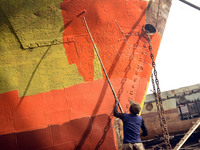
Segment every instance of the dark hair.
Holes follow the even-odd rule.
[[[130,113],[134,115],[139,114],[139,113],[141,109],[140,105],[139,104],[134,102],[135,103],[132,103],[129,109]]]

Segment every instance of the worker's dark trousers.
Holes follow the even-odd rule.
[[[129,143],[125,143],[127,144],[123,144],[123,150],[145,150],[143,143],[133,143],[135,144]]]

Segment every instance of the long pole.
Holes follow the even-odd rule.
[[[105,69],[100,57],[98,52],[96,48],[96,46],[94,42],[93,38],[89,30],[85,17],[83,17],[84,21],[85,24],[88,32],[93,44],[94,48],[99,60],[104,72],[106,77],[111,89],[113,94],[116,101],[118,101],[118,105],[122,113],[123,113],[123,108],[122,110],[121,104],[120,104],[115,92],[110,81]]]

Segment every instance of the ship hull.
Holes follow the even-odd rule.
[[[164,111],[165,109],[165,116],[167,121],[167,125],[169,134],[172,138],[174,136],[184,135],[193,125],[199,118],[200,114],[199,112],[200,104],[200,98],[199,94],[200,90],[199,91],[200,84],[195,84],[197,85],[194,85],[168,91],[162,92],[163,106]],[[142,113],[142,116],[146,122],[146,125],[150,127],[149,130],[149,135],[143,139],[149,140],[158,139],[163,136],[162,135],[162,130],[160,126],[157,125],[160,123],[158,115],[156,106],[156,102],[153,94],[149,94],[146,98]],[[199,132],[199,129],[197,129],[196,132]]]
[[[88,0],[60,1],[52,0],[47,2],[22,1],[18,2],[12,1],[1,1],[1,56],[1,69],[0,108],[1,113],[0,118],[2,122],[0,126],[0,147],[7,150],[13,150],[42,149],[46,150],[55,149],[119,149],[121,142],[121,136],[119,133],[117,125],[112,114],[115,100],[112,92],[102,69],[85,24],[83,17],[86,19],[90,32],[94,39],[94,43],[98,50],[101,59],[117,96],[125,113],[128,112],[130,99],[138,102],[142,108],[144,101],[152,68],[148,42],[144,30],[145,24],[151,24],[158,30],[151,35],[151,44],[153,48],[153,53],[156,57],[164,29],[171,2],[172,1],[165,1],[161,3],[158,1],[143,1],[133,0],[127,1],[123,0],[107,1]],[[153,8],[157,8],[155,12]]]

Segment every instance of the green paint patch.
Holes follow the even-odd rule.
[[[62,43],[62,33],[64,29],[63,19],[61,14],[60,3],[63,1],[59,0],[52,0],[48,1],[44,0],[36,1],[8,1],[5,0],[1,1],[1,6],[10,23],[12,26],[15,33],[21,44],[24,49],[37,47],[55,44],[60,43]]]
[[[45,46],[26,50],[23,50],[19,43],[23,41],[18,41],[19,35],[16,36],[16,32],[13,28],[11,21],[13,16],[10,18],[4,14],[5,7],[11,8],[15,5],[13,2],[11,7],[8,5],[4,5],[4,9],[0,11],[1,20],[2,20],[0,28],[0,46],[1,44],[0,53],[0,69],[0,93],[4,93],[8,91],[17,90],[19,91],[19,97],[30,95],[34,95],[38,93],[42,93],[56,89],[61,89],[85,82],[83,77],[79,73],[76,65],[74,64],[69,65],[66,57],[65,50],[62,44],[49,46]],[[37,41],[47,37],[38,35],[43,33],[44,35],[43,28],[35,30],[35,25],[29,27],[29,32],[25,32],[22,30],[17,33],[27,41]],[[104,77],[102,76],[101,67],[99,61],[95,54],[94,65],[94,80]],[[56,34],[57,33],[52,32],[52,28],[48,28],[48,25],[46,31]],[[23,20],[15,20],[20,24],[21,28],[24,25],[19,23],[19,22]],[[63,22],[57,23],[63,26]],[[44,7],[41,4],[40,7]],[[33,34],[29,34],[30,31]],[[63,16],[60,14],[61,18]],[[7,4],[10,2],[6,2]],[[49,36],[48,34],[45,36]]]
[[[95,58],[93,62],[94,64],[94,80],[95,80],[103,78],[101,66],[100,62],[96,53],[94,51]],[[95,44],[95,46],[98,51],[98,48],[96,46]]]

